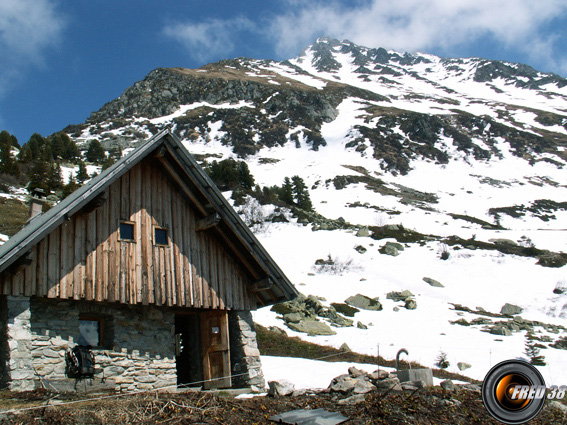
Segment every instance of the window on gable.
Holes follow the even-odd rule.
[[[128,222],[121,222],[119,232],[120,230],[120,240],[129,241],[135,241],[135,238],[134,223]]]
[[[157,245],[168,245],[168,240],[167,229],[161,228],[156,227],[155,230],[154,239],[154,243]]]

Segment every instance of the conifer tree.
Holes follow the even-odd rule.
[[[254,178],[251,173],[245,161],[239,161],[237,166],[238,176],[238,182],[241,187],[246,190],[252,189],[255,183]]]
[[[79,160],[79,166],[76,179],[78,183],[82,185],[85,181],[89,179],[89,177],[85,163],[81,160]]]
[[[529,331],[526,335],[526,339],[525,348],[524,352],[529,359],[530,364],[537,366],[545,366],[546,364],[545,360],[545,356],[540,354],[540,349],[535,341],[535,336],[533,332]]]
[[[292,177],[291,182],[292,180],[293,193],[295,200],[296,205],[300,208],[304,210],[308,211],[312,210],[312,205],[308,191],[306,186],[302,178],[296,175]]]
[[[20,171],[17,163],[13,157],[11,152],[13,145],[13,137],[6,131],[2,131],[0,134],[0,172],[3,173],[18,176],[20,175]]]
[[[30,181],[28,185],[28,191],[31,193],[34,189],[39,188],[43,189],[46,194],[50,194],[50,188],[48,183],[50,172],[50,167],[48,163],[44,161],[37,161],[32,168],[30,177]]]
[[[85,156],[87,160],[93,163],[97,164],[101,164],[107,159],[105,151],[101,143],[97,140],[92,140],[89,144],[88,149]]]
[[[62,132],[62,137],[64,141],[64,146],[63,159],[72,162],[76,161],[80,156],[80,152],[74,140],[70,139],[68,135]]]
[[[63,183],[60,164],[58,163],[52,163],[48,179],[48,184],[51,191],[54,191],[62,189]]]
[[[293,205],[295,204],[293,192],[293,187],[291,181],[289,177],[285,177],[283,185],[281,189],[280,197],[281,201],[289,205]]]
[[[114,164],[115,162],[114,158],[110,157],[108,157],[103,161],[101,170],[103,171],[105,170]]]
[[[70,195],[72,193],[80,187],[80,186],[76,181],[74,176],[71,172],[68,183],[63,187],[63,199]]]
[[[55,160],[62,159],[64,155],[65,145],[65,144],[59,133],[57,133],[51,137],[50,142],[51,151],[52,155],[52,159]]]

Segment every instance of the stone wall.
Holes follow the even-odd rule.
[[[232,372],[233,376],[232,381],[232,386],[238,388],[251,387],[258,390],[263,390],[265,386],[265,380],[261,368],[260,353],[258,349],[255,328],[250,311],[229,311],[228,315],[229,319],[230,348]]]
[[[9,376],[8,373],[9,351],[7,336],[8,315],[7,304],[7,297],[0,294],[0,390],[8,388],[8,380]]]
[[[93,349],[96,361],[96,367],[104,372],[95,374],[96,380],[103,376],[114,381],[118,390],[146,389],[177,385],[177,379],[174,346],[174,314],[170,309],[145,306],[128,306],[117,304],[98,304],[71,300],[67,301],[20,297],[7,297],[8,309],[8,337],[13,339],[9,344],[11,388],[15,390],[23,390],[40,386],[39,378],[35,376],[32,366],[52,384],[69,389],[69,383],[74,381],[67,378],[65,374],[65,354],[68,348],[74,347],[77,343],[79,335],[79,315],[84,314],[101,317],[106,337],[101,343],[102,347]]]
[[[6,327],[5,327],[7,347],[6,364],[5,369],[10,380],[8,383],[10,389],[17,391],[21,391],[30,390],[35,388],[31,353],[32,345],[32,335],[30,321],[30,298],[21,296],[17,297],[11,296],[7,296],[5,300],[6,311],[5,315],[6,321]]]

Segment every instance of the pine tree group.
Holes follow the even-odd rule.
[[[0,185],[1,190],[9,191],[11,185],[25,185],[29,192],[39,187],[48,195],[56,192],[60,197],[63,190],[65,195],[72,192],[92,176],[88,175],[86,166],[81,157],[81,153],[75,142],[64,132],[56,133],[46,138],[37,133],[33,134],[27,143],[20,146],[15,136],[6,131],[0,131],[0,176],[3,176]],[[88,160],[99,164],[109,160],[103,147],[98,141],[94,141],[89,144],[89,148],[86,155]],[[69,164],[76,164],[79,168],[75,175],[65,184],[62,177],[61,167],[62,163]],[[121,154],[120,148],[117,154]]]

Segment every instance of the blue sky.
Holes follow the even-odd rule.
[[[294,57],[320,35],[348,40],[370,47],[383,47],[401,51],[420,51],[450,57],[475,56],[526,63],[537,69],[567,76],[567,2],[563,0],[402,0],[318,0],[228,1],[120,0],[0,0],[0,128],[10,131],[24,144],[35,131],[45,136],[63,129],[66,125],[84,122],[90,113],[118,96],[127,88],[157,67],[180,67],[196,68],[219,59],[243,56],[281,60]]]

